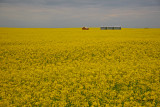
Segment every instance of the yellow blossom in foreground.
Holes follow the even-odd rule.
[[[134,29],[110,30],[101,30],[97,28],[92,28],[87,31],[83,31],[79,28],[48,29],[42,28],[0,28],[0,106],[5,107],[20,106],[24,106],[28,107],[32,106],[55,107],[109,107],[143,107],[160,106],[160,66],[159,68],[160,60],[160,29]]]

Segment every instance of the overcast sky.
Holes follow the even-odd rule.
[[[0,0],[0,27],[15,27],[44,28],[58,28],[79,27],[86,26],[90,27],[109,26],[121,26],[127,28],[142,28],[146,27],[153,28],[160,28],[160,0]]]

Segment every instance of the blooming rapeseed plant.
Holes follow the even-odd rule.
[[[152,106],[160,106],[160,66],[159,68],[160,60],[160,29],[126,29],[111,31],[113,30],[100,30],[96,28],[93,28],[87,31],[83,31],[79,28],[50,29],[34,28],[0,28],[0,106],[4,107],[15,106],[51,106],[68,107],[72,106],[77,107],[81,106],[84,107],[108,107],[116,106],[120,107],[145,106],[151,107]]]

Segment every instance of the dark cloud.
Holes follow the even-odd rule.
[[[35,4],[40,5],[38,4],[45,5],[65,5],[78,6],[93,5],[108,6],[159,6],[160,4],[160,0],[0,0],[0,3],[4,3],[17,4],[32,4],[37,5]]]
[[[103,25],[120,25],[126,27],[160,27],[160,21],[159,23],[160,15],[160,0],[0,0],[0,26],[9,27],[74,27],[89,26],[93,26],[97,27]]]

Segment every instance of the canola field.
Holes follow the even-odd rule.
[[[131,107],[135,106],[140,107],[156,107],[160,106],[160,33],[160,29],[136,29],[124,28],[121,30],[101,30],[98,28],[90,28],[90,30],[84,31],[79,28],[4,28],[0,28],[0,107],[12,107],[14,106],[19,107],[24,106],[29,107],[33,106],[42,107]]]

